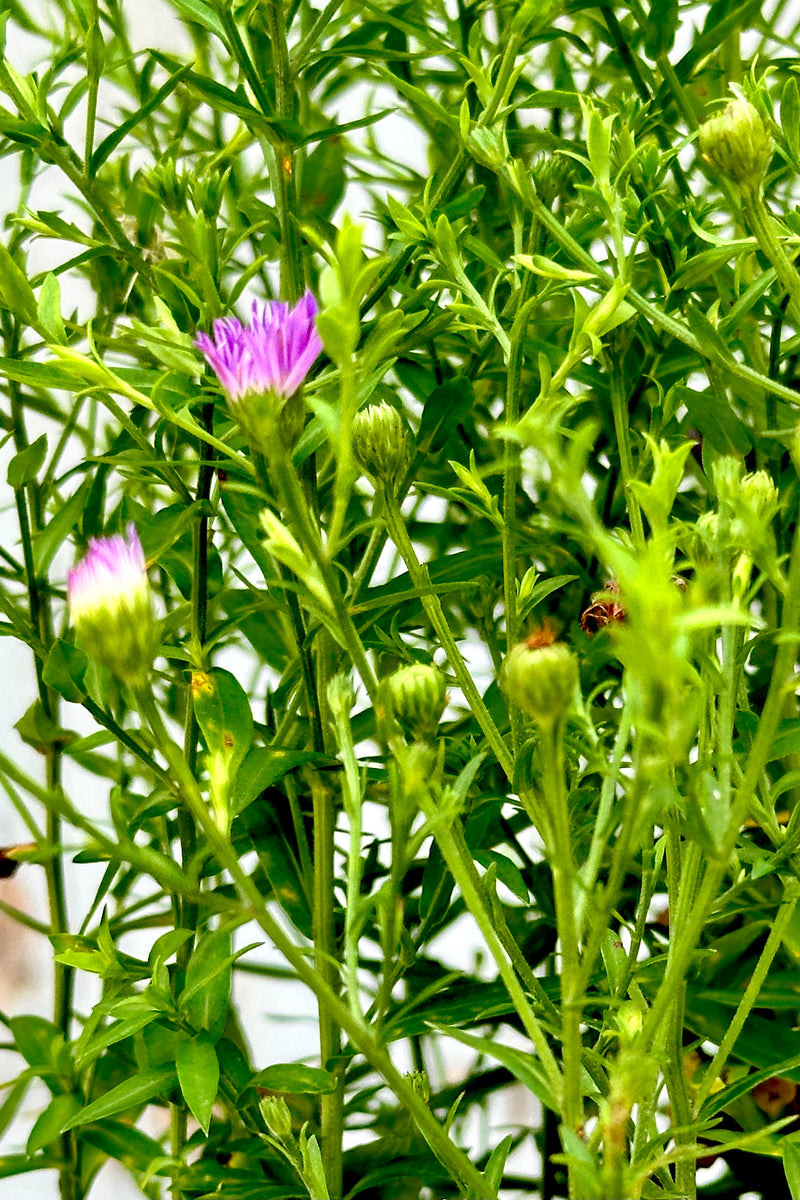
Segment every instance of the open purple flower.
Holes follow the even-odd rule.
[[[130,523],[125,537],[120,535],[90,539],[87,555],[68,573],[67,594],[69,611],[80,643],[91,656],[107,667],[123,681],[135,687],[144,685],[149,674],[158,640],[144,553],[135,526]]]
[[[315,325],[318,308],[313,295],[308,291],[293,307],[278,301],[263,303],[253,300],[250,326],[243,326],[235,317],[217,319],[213,324],[214,339],[202,333],[197,336],[195,343],[217,375],[231,403],[235,406],[248,395],[261,395],[268,393],[281,398],[289,398],[300,388],[323,346]]]

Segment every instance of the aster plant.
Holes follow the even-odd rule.
[[[798,28],[790,4],[475,2],[129,0],[6,5],[0,73],[0,135],[9,199],[0,257],[0,373],[6,458],[0,630],[8,662],[1,767],[0,916],[17,924],[45,984],[32,1000],[4,970],[0,1194],[79,1200],[132,1193],[158,1200],[720,1200],[785,1200],[800,1193],[797,912],[800,823],[796,683],[798,588]]]

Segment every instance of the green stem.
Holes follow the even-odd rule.
[[[677,1146],[691,1145],[695,1139],[688,1129],[691,1121],[691,1108],[688,1093],[688,1085],[683,1066],[683,1017],[685,1001],[686,982],[685,974],[676,979],[669,1001],[670,1005],[668,1018],[659,1030],[664,1078],[672,1111],[672,1121]],[[671,930],[682,930],[682,917],[694,896],[701,864],[694,845],[683,856],[677,812],[673,810],[668,814],[666,826],[667,850],[667,875]],[[691,1159],[679,1159],[676,1169],[676,1185],[687,1200],[693,1200],[696,1191],[695,1164]],[[679,939],[678,935],[670,939],[670,953]]]
[[[298,531],[301,543],[313,559],[319,569],[328,594],[341,637],[353,664],[358,671],[370,698],[374,703],[377,692],[377,684],[363,645],[344,600],[336,573],[322,543],[319,530],[309,513],[306,498],[290,456],[283,451],[273,454],[270,464],[271,475],[277,486],[282,509],[291,525]]]
[[[583,1124],[582,1084],[582,1046],[580,1023],[582,1007],[579,952],[575,910],[575,870],[564,774],[563,739],[563,720],[555,724],[541,726],[539,743],[543,768],[542,786],[545,805],[549,813],[553,842],[547,849],[553,880],[561,959],[561,996],[562,1050],[564,1069],[562,1116],[565,1126],[576,1132]],[[570,1170],[569,1194],[571,1199],[577,1195],[577,1182]]]
[[[274,165],[272,175],[275,204],[281,229],[281,292],[284,300],[294,304],[303,290],[305,276],[295,217],[298,210],[295,180],[295,153],[293,145],[288,140],[282,140],[274,145]],[[266,0],[265,11],[273,58],[275,101],[275,111],[278,119],[291,120],[295,114],[295,99],[292,73],[287,44],[283,0]]]
[[[677,907],[673,903],[673,893],[670,893],[670,927],[673,932],[670,942],[666,971],[653,1003],[644,1021],[641,1038],[643,1047],[648,1050],[653,1044],[676,990],[682,985],[718,889],[718,885],[726,864],[718,861],[710,864],[702,875],[703,854],[696,842],[687,844],[682,862]]]
[[[562,1076],[543,1029],[533,1010],[506,951],[494,927],[491,914],[486,904],[482,885],[458,820],[452,822],[441,813],[429,793],[423,792],[421,796],[422,809],[430,824],[431,832],[461,893],[464,902],[477,923],[487,948],[494,960],[527,1034],[534,1046],[556,1096],[561,1094],[563,1086]]]
[[[607,848],[611,831],[611,821],[620,769],[631,731],[634,704],[629,690],[622,710],[609,769],[603,781],[589,852],[579,874],[579,891],[576,897],[576,928],[580,937],[583,932],[588,904],[593,895],[603,855]]]
[[[761,184],[752,189],[742,189],[742,207],[746,223],[758,242],[761,249],[775,270],[781,284],[789,297],[788,314],[791,320],[796,323],[800,317],[800,305],[798,301],[800,286],[797,270],[791,261],[775,231],[773,219],[768,212],[764,202]]]
[[[506,627],[506,653],[510,652],[519,639],[519,622],[517,602],[518,565],[517,560],[517,490],[520,473],[519,448],[509,439],[505,441],[503,469],[503,513],[502,536],[504,604]],[[506,427],[513,428],[519,420],[522,365],[526,322],[523,318],[528,297],[533,285],[533,275],[526,272],[519,290],[517,316],[512,329],[506,375],[506,389],[504,413]],[[513,753],[516,757],[521,737],[521,716],[516,707],[512,707],[510,715]]]
[[[768,938],[747,986],[713,1059],[704,1072],[702,1080],[694,1098],[694,1112],[698,1115],[723,1069],[748,1016],[754,1007],[791,919],[795,915],[799,891],[797,879],[792,878],[785,881],[782,901],[772,924]]]
[[[136,697],[140,708],[176,775],[184,801],[203,830],[218,860],[230,874],[240,896],[263,931],[295,971],[296,975],[328,1009],[331,1016],[347,1035],[353,1045],[382,1077],[413,1118],[432,1151],[448,1171],[467,1200],[486,1200],[486,1186],[482,1175],[463,1152],[454,1144],[428,1107],[416,1093],[410,1083],[394,1065],[385,1049],[378,1045],[371,1033],[320,975],[303,950],[296,945],[278,921],[270,914],[256,885],[242,868],[230,840],[215,824],[194,778],[188,770],[184,758],[171,741],[151,695],[145,691]]]
[[[513,760],[472,678],[451,632],[438,597],[434,592],[427,567],[419,562],[410,539],[397,500],[387,489],[382,489],[383,506],[382,510],[389,534],[405,563],[415,587],[419,590],[423,607],[438,637],[468,704],[501,767],[509,780],[513,780]]]
[[[639,552],[644,548],[645,538],[641,510],[631,485],[634,476],[630,432],[630,417],[627,397],[624,386],[624,376],[621,357],[613,353],[611,362],[610,381],[610,393],[623,488],[630,521],[634,546]]]
[[[207,631],[208,595],[208,518],[204,516],[194,522],[192,530],[193,558],[190,636],[189,642],[195,664],[199,669],[204,666],[204,649]],[[197,764],[199,726],[195,715],[191,688],[187,694],[184,733],[184,757],[189,771],[195,775]],[[193,818],[184,806],[179,806],[177,815],[178,833],[181,851],[181,866],[186,869],[196,850],[196,833]],[[188,1113],[184,1105],[171,1105],[171,1150],[173,1158],[181,1160],[187,1139]],[[198,903],[180,895],[177,899],[176,919],[178,928],[193,930],[197,927]],[[198,473],[196,498],[198,502],[209,499],[214,470],[208,461],[202,458],[203,443],[199,442],[198,447],[201,457]],[[185,973],[193,949],[194,939],[188,939],[178,950],[176,956],[178,971]],[[206,432],[213,433],[213,403],[205,403],[200,418]],[[175,1200],[182,1200],[182,1189],[174,1182],[172,1191]]]
[[[313,917],[314,963],[320,977],[333,994],[339,994],[338,947],[335,933],[333,908],[334,890],[334,839],[335,817],[332,790],[316,778],[311,782],[314,829],[314,892]],[[321,1135],[323,1166],[331,1200],[340,1200],[342,1193],[343,1149],[342,1145],[344,1092],[342,1077],[337,1075],[337,1086],[335,1092],[324,1094],[321,1099]],[[320,1053],[323,1068],[341,1053],[340,1032],[327,1004],[320,999],[318,1010]]]
[[[45,656],[48,652],[53,640],[49,603],[41,594],[33,551],[33,532],[41,529],[43,504],[38,484],[34,481],[14,490],[23,554],[30,623]],[[61,750],[58,743],[51,742],[42,747],[45,758],[46,845],[52,848],[60,847],[62,838],[60,819],[50,800],[61,788]],[[62,853],[48,854],[44,864],[51,930],[53,934],[64,934],[68,928]],[[53,988],[53,1020],[67,1042],[71,1034],[73,969],[55,961]],[[82,1193],[78,1169],[78,1143],[74,1133],[66,1133],[59,1138],[66,1164],[59,1172],[59,1187],[62,1200],[78,1200]],[[43,676],[43,659],[33,650],[39,700],[45,718],[55,726],[59,723],[59,696],[46,685]],[[12,425],[15,449],[19,453],[28,446],[18,390],[14,384],[11,389]],[[33,520],[29,515],[29,503]]]
[[[362,788],[349,714],[343,703],[330,704],[332,725],[344,771],[342,787],[343,803],[349,826],[349,843],[347,873],[347,891],[344,938],[344,971],[348,1000],[352,1011],[359,1018],[363,1017],[358,976],[359,958],[359,911],[361,895],[362,867]]]

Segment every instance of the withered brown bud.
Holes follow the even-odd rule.
[[[592,594],[590,606],[582,613],[580,620],[581,629],[590,637],[609,624],[626,620],[627,613],[619,598],[619,585],[613,580],[608,582],[603,590]]]

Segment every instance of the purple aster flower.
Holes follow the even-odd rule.
[[[120,535],[90,539],[87,555],[68,573],[67,592],[69,612],[80,643],[92,657],[107,667],[123,681],[135,686],[143,686],[147,679],[158,642],[144,552],[133,523],[128,525],[126,538]]]
[[[217,375],[231,403],[236,406],[245,397],[268,393],[283,399],[289,398],[299,389],[323,347],[315,326],[318,307],[313,295],[309,291],[292,307],[276,300],[263,304],[257,300],[253,300],[251,324],[243,327],[237,318],[222,318],[213,322],[213,339],[206,334],[199,334],[195,343]]]

